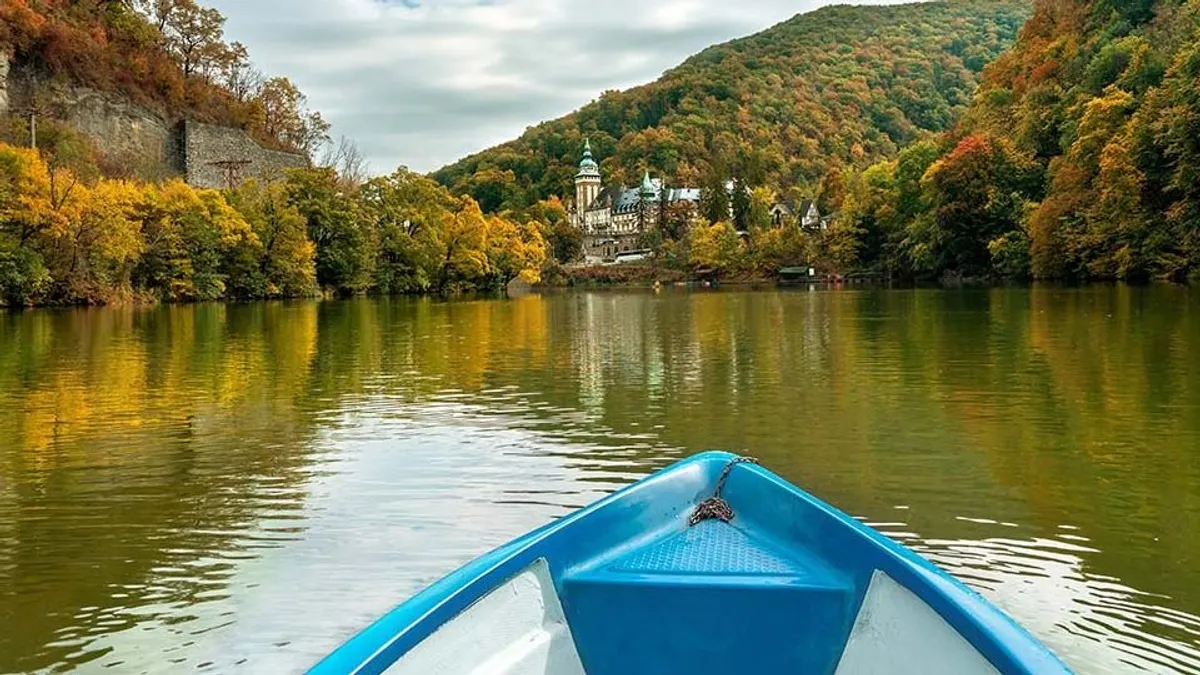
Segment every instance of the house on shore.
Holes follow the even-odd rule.
[[[832,222],[834,214],[822,215],[815,200],[805,199],[797,203],[793,202],[781,201],[771,208],[772,220],[775,226],[780,226],[793,219],[803,229],[811,233],[817,233],[826,231]]]

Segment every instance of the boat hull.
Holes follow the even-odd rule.
[[[1044,647],[991,604],[920,557],[764,469],[743,463],[730,470],[734,455],[707,452],[677,464],[599,502],[533,532],[463,567],[388,614],[312,669],[318,675],[357,673],[544,675],[685,673],[962,674],[1070,672]],[[688,522],[697,505],[710,498],[727,470],[722,496],[733,509],[732,521]]]

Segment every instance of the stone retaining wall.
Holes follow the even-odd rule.
[[[308,159],[303,155],[264,148],[242,130],[190,121],[185,121],[180,127],[183,141],[184,172],[188,182],[194,186],[208,188],[222,188],[252,179],[267,182],[282,179],[285,169],[309,167]]]

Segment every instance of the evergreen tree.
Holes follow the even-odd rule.
[[[729,217],[729,196],[722,171],[714,167],[707,176],[701,195],[701,213],[709,223],[714,223],[727,221]]]
[[[658,208],[656,222],[656,228],[665,235],[668,226],[671,192],[671,188],[668,180],[664,177],[662,181],[660,195],[657,206]]]
[[[731,198],[731,204],[733,215],[733,221],[736,229],[740,232],[747,232],[749,228],[751,205],[750,192],[742,178],[736,177],[733,181],[733,186]]]

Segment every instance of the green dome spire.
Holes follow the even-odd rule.
[[[657,190],[650,177],[648,170],[647,170],[644,175],[641,187],[640,194],[645,198],[653,198],[656,194]]]
[[[594,160],[590,144],[590,139],[585,138],[585,146],[582,160],[579,166],[579,172],[575,178],[600,178],[599,165]]]

